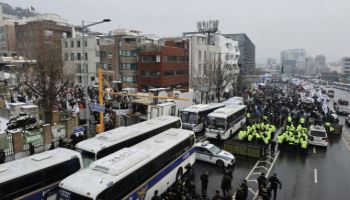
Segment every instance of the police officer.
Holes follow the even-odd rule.
[[[279,185],[279,189],[283,188],[282,187],[282,185],[280,181],[277,177],[277,175],[275,172],[270,178],[269,176],[268,182],[270,182],[270,188],[274,193],[274,200],[276,200],[277,194],[278,185]]]
[[[271,146],[270,145],[271,151],[271,156],[274,157],[275,153],[276,142],[273,138],[273,141],[272,139],[270,144]]]
[[[206,192],[205,193],[207,192],[208,182],[208,171],[206,171],[201,175],[200,179],[201,179],[202,188],[202,192]]]
[[[265,177],[265,173],[263,172],[260,173],[262,174],[258,177],[257,182],[258,180],[258,184],[259,194],[261,190],[261,189],[264,183],[265,184],[267,182],[267,178]]]

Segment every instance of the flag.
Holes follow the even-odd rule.
[[[31,11],[35,12],[35,8],[32,6],[30,7]]]

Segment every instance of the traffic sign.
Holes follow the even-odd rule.
[[[91,106],[91,110],[95,112],[105,112],[105,106],[102,106],[96,103],[93,103]]]

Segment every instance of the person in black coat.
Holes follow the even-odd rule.
[[[5,150],[0,149],[0,164],[2,164],[6,162],[6,155],[4,151]]]
[[[51,150],[55,149],[55,145],[54,142],[52,142],[50,147],[49,150]]]
[[[231,180],[232,180],[230,176],[228,175],[224,175],[222,179],[221,186],[222,192],[223,190],[223,195],[226,196],[226,192],[230,190],[231,188]]]
[[[35,148],[33,144],[31,143],[29,143],[29,151],[30,155],[34,155],[35,153]]]
[[[262,185],[267,182],[267,178],[266,178],[264,173],[262,172],[260,176],[259,176],[257,180],[258,182],[259,193],[260,193]]]
[[[274,194],[274,200],[276,200],[277,194],[278,185],[280,190],[282,188],[282,184],[278,178],[277,179],[277,174],[275,173],[270,177],[269,177],[268,181],[270,184],[270,188],[272,192],[273,190]]]
[[[200,180],[201,178],[202,192],[204,192],[206,193],[207,192],[208,182],[208,171],[206,171],[201,175]]]

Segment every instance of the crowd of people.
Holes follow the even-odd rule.
[[[249,126],[248,126],[246,130],[241,130],[238,134],[238,139],[244,141],[263,144],[268,145],[273,137],[274,139],[274,134],[276,130],[276,128],[274,125],[270,124],[266,124],[263,122],[259,122],[261,123],[256,123]]]

